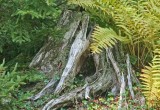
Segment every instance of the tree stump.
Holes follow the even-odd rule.
[[[30,68],[31,67],[37,68],[43,72],[52,74],[52,78],[50,82],[37,94],[30,99],[36,100],[48,93],[58,94],[60,95],[58,98],[50,100],[43,108],[43,110],[57,109],[75,102],[73,101],[76,100],[89,99],[91,95],[103,93],[107,90],[112,92],[114,95],[119,94],[121,85],[122,71],[125,79],[127,75],[127,67],[123,67],[122,65],[126,64],[125,60],[125,56],[123,52],[120,52],[119,48],[115,48],[111,49],[110,48],[106,49],[100,54],[94,54],[90,53],[89,46],[91,42],[90,37],[93,29],[89,27],[95,27],[91,26],[89,17],[86,13],[78,12],[74,12],[69,10],[65,10],[62,15],[61,19],[57,25],[57,28],[63,29],[67,27],[68,28],[61,42],[58,43],[58,47],[55,46],[55,42],[52,37],[49,37],[48,41],[40,50],[35,56],[30,64]],[[66,87],[70,86],[73,82],[76,75],[81,71],[81,67],[85,64],[87,60],[88,56],[93,57],[95,71],[93,72],[91,76],[86,76],[84,86],[75,89],[67,93],[64,91]],[[60,79],[55,79],[56,75],[60,76]],[[133,77],[135,78],[132,74],[127,78]],[[131,86],[132,81],[128,82]],[[131,89],[132,93],[133,96],[133,92]]]

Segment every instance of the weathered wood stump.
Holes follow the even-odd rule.
[[[126,78],[127,74],[127,69],[119,65],[126,64],[125,60],[125,56],[120,53],[118,48],[104,50],[104,52],[100,54],[91,54],[89,48],[90,42],[90,37],[93,29],[87,27],[94,27],[90,25],[90,20],[88,15],[84,13],[69,11],[71,10],[66,10],[62,15],[61,19],[56,28],[65,29],[67,26],[67,30],[64,35],[63,40],[57,44],[52,37],[49,36],[48,43],[43,46],[33,59],[29,67],[39,68],[38,69],[44,72],[52,75],[52,79],[40,92],[31,98],[32,100],[36,100],[48,93],[59,94],[61,95],[57,99],[53,99],[48,102],[43,108],[43,110],[57,109],[63,106],[73,103],[76,98],[76,100],[89,99],[91,95],[99,94],[106,91],[112,91],[115,95],[119,93],[121,85],[122,78]],[[86,59],[90,56],[94,57],[93,58],[95,71],[93,72],[91,76],[87,76],[85,79],[85,85],[69,92],[70,93],[62,93],[66,87],[70,86],[73,82],[76,75],[81,71],[81,67],[85,64],[87,60]],[[57,75],[60,76],[60,80],[55,78]],[[130,81],[130,77],[133,77],[133,75],[129,75],[128,78]],[[126,70],[126,71],[123,71],[124,77],[122,74],[122,70]],[[131,86],[132,81],[128,82]],[[130,90],[133,96],[133,92],[130,88]],[[54,45],[58,45],[58,47]],[[129,72],[132,70],[128,70]]]

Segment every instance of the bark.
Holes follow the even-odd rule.
[[[116,96],[120,90],[120,86],[124,85],[124,80],[121,82],[121,74],[122,69],[120,65],[125,63],[125,60],[117,60],[120,59],[124,59],[125,56],[121,54],[118,48],[104,50],[104,52],[100,54],[90,54],[89,48],[90,42],[90,37],[92,30],[88,28],[90,24],[89,17],[87,14],[74,12],[67,10],[62,14],[60,21],[57,26],[57,28],[65,29],[65,27],[69,28],[65,33],[62,41],[57,44],[52,37],[49,37],[48,43],[43,46],[33,59],[30,66],[38,69],[46,73],[46,74],[51,73],[52,77],[51,81],[37,94],[30,99],[36,100],[48,93],[59,94],[60,96],[55,99],[51,99],[43,108],[43,110],[57,109],[64,106],[74,103],[75,100],[90,99],[91,94],[93,96],[103,93],[107,90],[108,91],[112,91]],[[70,86],[73,82],[77,74],[82,70],[81,67],[85,64],[87,60],[86,60],[89,56],[93,57],[94,66],[95,70],[91,76],[86,76],[85,80],[85,84],[81,87],[76,88],[67,93],[65,91],[66,87]],[[128,79],[130,82],[128,84],[131,88],[131,84],[130,77],[134,77],[129,74]],[[124,78],[126,79],[127,72],[125,70],[124,74]],[[56,79],[57,75],[60,76],[60,80]],[[129,64],[129,72],[131,71],[131,67]],[[87,70],[88,73],[94,70]],[[121,86],[121,94],[123,89]],[[132,89],[131,92],[132,94]]]

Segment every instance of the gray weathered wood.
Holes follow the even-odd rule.
[[[55,94],[59,93],[65,88],[65,84],[70,81],[72,80],[72,82],[75,76],[78,71],[77,70],[78,65],[77,65],[80,60],[81,57],[88,48],[89,46],[89,41],[86,37],[88,26],[89,21],[89,17],[88,15],[84,15],[82,18],[82,22],[81,20],[82,25],[80,30],[77,35],[71,47],[69,54],[68,61],[66,65],[64,70],[63,71],[61,78],[54,92]]]
[[[129,55],[127,53],[127,60],[126,58],[127,67],[127,71],[128,73],[127,77],[129,89],[132,97],[133,100],[134,98],[134,93],[132,87],[133,89],[132,84],[132,79],[131,81],[132,68],[131,67]]]
[[[31,97],[32,100],[36,100],[43,96],[44,95],[50,92],[54,92],[50,90],[53,90],[54,88],[53,87],[57,81],[55,78],[58,74],[59,77],[64,68],[67,60],[66,58],[68,55],[68,51],[66,51],[70,48],[71,44],[72,43],[70,43],[75,35],[78,28],[79,24],[81,20],[81,13],[73,13],[72,11],[66,10],[62,15],[62,16],[58,24],[57,23],[57,28],[61,28],[64,29],[69,26],[69,28],[67,32],[65,32],[62,42],[58,43],[61,44],[57,47],[54,42],[52,37],[49,37],[48,41],[40,50],[35,56],[29,66],[29,67],[33,67],[38,69],[39,70],[43,71],[44,73],[51,74],[52,78],[48,84],[37,94],[36,95]],[[73,19],[72,15],[76,17]],[[58,51],[55,51],[56,50]],[[59,51],[60,50],[62,51]]]
[[[66,105],[70,105],[70,104],[74,103],[74,101],[75,99],[80,100],[85,99],[86,89],[90,88],[89,89],[90,91],[91,92],[87,93],[87,97],[86,97],[88,100],[88,97],[91,93],[92,95],[97,93],[97,91],[100,95],[100,92],[98,91],[102,91],[102,93],[108,89],[112,88],[113,86],[113,84],[111,84],[115,81],[112,80],[113,75],[114,71],[110,65],[109,67],[107,60],[106,62],[105,53],[104,53],[100,55],[99,60],[100,65],[97,70],[102,70],[97,72],[99,73],[96,73],[96,70],[95,73],[96,74],[100,74],[98,75],[96,80],[91,80],[94,82],[91,82],[87,84],[86,84],[82,87],[77,88],[68,93],[66,93],[55,99],[50,100],[44,107],[43,110],[57,110],[57,109]]]
[[[52,78],[50,82],[36,95],[31,98],[32,100],[36,100],[46,94],[49,93],[59,94],[60,96],[55,99],[51,99],[43,108],[43,110],[58,109],[61,107],[74,103],[74,100],[78,101],[84,99],[89,99],[91,95],[105,93],[103,92],[112,90],[115,94],[120,90],[120,97],[119,109],[122,105],[122,99],[123,99],[122,95],[124,92],[125,86],[125,82],[124,80],[126,75],[121,75],[121,67],[118,65],[125,62],[120,62],[116,61],[116,57],[117,58],[121,59],[121,54],[118,50],[118,47],[112,54],[112,49],[107,49],[100,54],[93,54],[91,55],[93,58],[95,69],[91,76],[86,76],[85,80],[86,84],[84,86],[76,88],[65,94],[65,88],[71,85],[75,77],[80,71],[82,66],[85,62],[89,54],[89,47],[90,43],[89,38],[91,34],[87,35],[88,31],[89,20],[89,16],[86,14],[78,13],[67,10],[64,12],[60,21],[57,25],[57,28],[61,28],[63,30],[66,26],[68,30],[64,33],[62,41],[57,44],[52,37],[49,36],[48,43],[43,46],[33,59],[29,67],[34,67],[46,73],[52,74]],[[132,76],[131,73],[128,77],[129,83]],[[56,75],[60,76],[60,80],[55,79]],[[64,94],[61,93],[64,89]],[[127,84],[130,86],[132,84]],[[121,83],[121,87],[119,87],[120,85]]]

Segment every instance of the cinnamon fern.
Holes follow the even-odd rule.
[[[96,39],[91,46],[92,51],[95,52],[99,52],[103,49],[101,48],[111,47],[117,42],[115,41],[124,38],[123,40],[124,42],[130,44],[126,46],[130,53],[131,54],[138,57],[138,61],[144,63],[146,58],[148,54],[151,55],[157,40],[158,39],[160,38],[159,36],[160,28],[159,29],[160,21],[160,0],[137,0],[139,1],[131,0],[68,0],[68,3],[71,4],[78,5],[82,7],[92,15],[99,17],[103,23],[107,25],[107,27],[112,28],[113,31],[107,31],[109,32],[104,35],[103,33],[104,36],[101,36],[97,34],[96,33],[100,32],[102,28],[96,28],[93,34],[92,39]],[[117,35],[113,38],[107,40],[108,42],[103,38],[110,35],[111,35],[114,30]],[[106,30],[105,26],[103,30]],[[124,39],[128,39],[129,40],[124,40]],[[99,43],[99,42],[103,42],[104,43]],[[112,45],[109,44],[112,42]],[[122,36],[121,38],[118,36]],[[112,39],[117,39],[115,40]]]
[[[93,53],[99,53],[101,52],[101,48],[106,47],[112,47],[117,41],[117,40],[121,41],[125,40],[124,38],[116,34],[117,33],[110,28],[104,28],[97,26],[92,34],[93,42],[91,45],[91,47],[90,47]]]
[[[152,65],[151,63],[150,66],[146,66],[146,67],[147,68],[142,70],[143,74],[141,74],[142,85],[143,92],[146,97],[149,107],[153,106],[160,105],[160,49],[157,49],[154,51],[155,55],[152,61]]]

